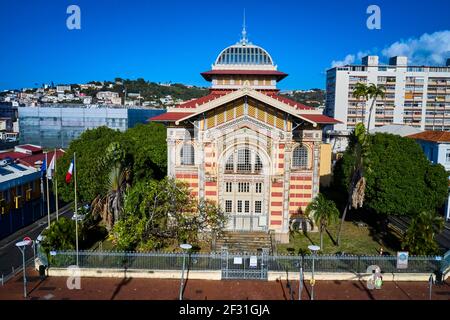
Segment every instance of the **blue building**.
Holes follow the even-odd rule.
[[[165,112],[163,109],[154,109],[135,107],[91,106],[86,105],[55,104],[38,107],[19,107],[18,110],[20,141],[21,144],[30,144],[39,145],[45,148],[67,148],[72,140],[77,139],[86,129],[93,129],[102,126],[106,126],[112,129],[123,131],[133,127],[139,123],[146,123],[149,118],[153,117]]]
[[[444,131],[426,131],[419,133],[408,136],[409,138],[413,138],[419,143],[428,159],[435,164],[440,164],[446,168],[447,172],[450,172],[450,132]],[[447,221],[450,221],[450,192],[445,207],[445,217]]]

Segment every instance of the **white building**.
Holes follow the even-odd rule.
[[[59,85],[55,87],[57,88],[56,89],[57,93],[64,93],[66,91],[71,91],[71,86],[69,85]]]
[[[114,98],[118,98],[119,96],[120,95],[116,92],[108,91],[101,91],[96,94],[96,98],[100,100],[110,100]]]
[[[357,123],[363,120],[367,128],[372,100],[358,99],[354,98],[352,94],[355,87],[358,82],[369,84],[383,85],[386,89],[384,98],[378,98],[371,114],[370,129],[389,124],[403,124],[416,127],[422,130],[450,130],[450,59],[447,60],[446,66],[408,66],[407,57],[399,56],[390,58],[388,65],[380,64],[377,56],[367,56],[362,59],[362,65],[348,65],[327,70],[326,91],[326,103],[325,114],[343,122],[327,128],[326,132],[334,147],[335,152],[342,151],[347,146],[346,137],[354,128]]]

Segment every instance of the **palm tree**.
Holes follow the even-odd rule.
[[[349,147],[353,153],[355,161],[352,170],[351,179],[348,190],[348,198],[341,220],[337,235],[337,245],[340,245],[341,234],[344,221],[348,210],[351,206],[356,209],[363,206],[364,198],[365,194],[366,180],[364,175],[364,171],[370,171],[369,160],[369,147],[368,134],[367,134],[363,123],[358,123],[353,133],[350,137],[350,143]]]
[[[316,197],[307,207],[305,213],[308,217],[311,213],[315,222],[319,225],[320,239],[320,247],[323,251],[323,232],[327,226],[337,221],[339,216],[339,212],[335,205],[333,201],[326,199],[323,195],[319,193]]]
[[[439,247],[435,240],[435,235],[441,231],[444,225],[444,219],[432,211],[423,211],[413,218],[407,230],[403,243],[403,247],[408,249],[412,254],[419,255],[424,255],[439,254]]]
[[[369,131],[370,129],[370,125],[371,121],[372,111],[378,97],[384,98],[385,94],[385,87],[382,85],[376,85],[372,83],[368,86],[367,90],[368,96],[372,101],[369,111],[369,115],[367,127]]]
[[[97,196],[92,203],[92,211],[94,215],[100,215],[108,231],[110,231],[114,225],[120,218],[123,209],[125,193],[129,185],[130,177],[130,170],[122,164],[125,158],[125,153],[118,143],[112,143],[107,149],[105,156],[102,160],[101,166],[107,166],[112,163],[111,169],[105,187],[106,192]]]
[[[358,98],[356,99],[364,98],[365,101],[367,101],[369,97],[368,87],[366,84],[358,82],[355,87],[352,93],[353,97]],[[361,122],[364,123],[364,107],[361,108],[362,113],[361,115],[362,119]]]

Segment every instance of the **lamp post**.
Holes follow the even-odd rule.
[[[31,245],[33,242],[30,240],[22,240],[24,241],[17,242],[16,245],[21,252],[22,253],[23,261],[23,275],[24,293],[24,298],[27,298],[27,294],[26,283],[27,283],[26,276],[25,256],[25,254],[26,246]]]
[[[185,263],[186,255],[186,251],[190,250],[192,247],[192,245],[188,244],[182,244],[181,243],[180,248],[184,250],[183,259],[183,263],[182,274],[181,279],[179,296],[179,300],[183,300],[183,296],[184,278]]]
[[[308,246],[308,248],[312,253],[312,269],[311,288],[311,300],[314,300],[314,287],[315,283],[314,274],[314,265],[316,252],[320,250],[320,247],[315,245],[312,245]]]

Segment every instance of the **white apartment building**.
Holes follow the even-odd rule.
[[[367,56],[362,59],[362,65],[349,65],[327,69],[326,92],[326,107],[323,113],[342,122],[325,128],[325,135],[333,145],[333,151],[338,152],[345,150],[347,143],[347,136],[354,128],[357,123],[363,121],[368,127],[369,110],[373,100],[357,99],[353,97],[353,90],[358,82],[369,84],[383,85],[386,89],[384,98],[378,98],[372,112],[369,130],[380,126],[392,124],[404,124],[423,130],[441,130],[450,131],[450,59],[447,59],[446,66],[408,66],[407,57],[401,56],[389,58],[389,64],[380,64],[378,56]]]

